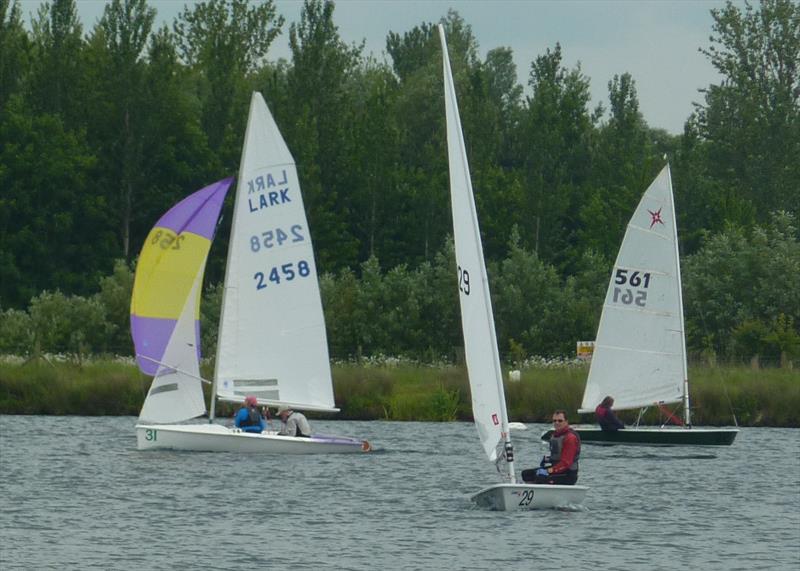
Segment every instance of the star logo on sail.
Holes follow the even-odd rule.
[[[650,230],[657,223],[664,225],[664,223],[661,217],[661,207],[656,213],[648,209],[648,213],[651,215],[651,219]]]
[[[496,413],[494,414],[492,414],[492,421],[495,426],[499,425],[499,419]]]

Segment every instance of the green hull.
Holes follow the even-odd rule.
[[[579,434],[582,443],[605,445],[673,446],[720,446],[731,445],[738,433],[738,429],[690,428],[628,428],[614,432],[606,432],[594,427],[573,426],[572,428]],[[542,440],[548,441],[553,431],[549,430],[542,434]]]

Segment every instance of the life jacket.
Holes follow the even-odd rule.
[[[581,444],[579,435],[570,427],[564,433],[557,436],[553,435],[550,439],[550,458],[553,465],[556,465],[560,460],[562,450],[565,438],[568,433],[575,435],[577,442],[577,448],[573,463],[569,467],[569,471],[578,471]]]
[[[241,427],[254,426],[260,427],[262,418],[259,412],[256,408],[252,407],[248,407],[248,416],[245,420],[241,422]]]

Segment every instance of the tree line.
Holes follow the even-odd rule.
[[[0,350],[10,352],[62,351],[131,353],[127,324],[131,269],[145,236],[159,216],[184,195],[237,171],[250,93],[261,90],[295,158],[317,257],[332,355],[343,358],[380,352],[427,358],[450,354],[461,344],[452,255],[440,51],[434,23],[423,22],[408,31],[390,32],[385,40],[389,61],[379,61],[339,37],[333,1],[306,0],[299,21],[287,25],[272,1],[210,0],[186,7],[170,26],[155,27],[156,10],[144,0],[112,0],[93,28],[84,32],[73,0],[46,2],[27,30],[17,0],[0,0]],[[715,8],[709,46],[699,46],[723,79],[707,86],[679,136],[649,126],[639,110],[635,79],[623,70],[608,81],[608,104],[590,108],[589,80],[578,66],[568,69],[559,43],[533,59],[521,86],[510,48],[493,48],[482,60],[470,26],[453,10],[444,15],[493,296],[501,351],[511,358],[572,353],[576,339],[593,339],[612,263],[633,208],[667,156],[672,166],[682,252],[687,330],[692,351],[736,357],[800,352],[800,256],[797,223],[800,171],[800,7],[787,0],[766,0],[755,6]],[[203,317],[206,353],[212,352],[230,217],[225,215],[208,263]],[[280,33],[289,33],[290,60],[269,58],[270,47]]]

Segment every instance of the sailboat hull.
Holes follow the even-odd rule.
[[[548,485],[535,484],[498,484],[484,489],[472,496],[471,500],[481,507],[496,511],[536,510],[541,509],[576,509],[580,507],[588,491],[588,487],[582,486]]]
[[[136,426],[137,444],[138,450],[159,449],[168,449],[194,451],[293,454],[333,454],[370,452],[371,448],[369,442],[346,437],[315,435],[309,438],[282,436],[274,432],[265,432],[260,434],[248,433],[215,424],[175,425],[148,425],[140,424]]]
[[[613,432],[603,431],[596,427],[589,427],[571,426],[580,436],[582,443],[602,445],[675,446],[720,446],[731,445],[739,431],[738,429],[716,428],[684,428],[680,427],[646,428],[628,428]],[[548,441],[553,431],[549,430],[542,434],[542,440]]]

